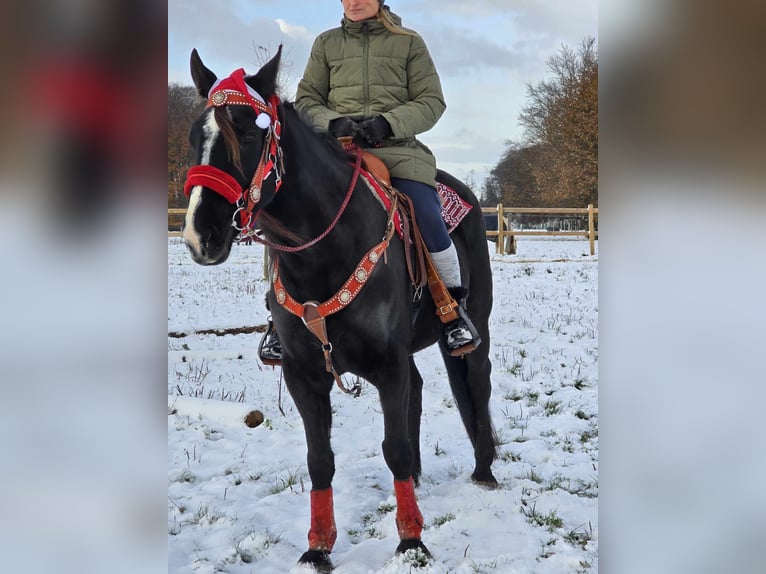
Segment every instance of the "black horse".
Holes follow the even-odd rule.
[[[274,94],[281,50],[252,77],[238,71],[221,83],[193,50],[190,69],[198,93],[209,100],[209,105],[191,128],[190,137],[198,165],[191,169],[186,187],[190,200],[183,236],[195,262],[208,266],[226,261],[236,235],[251,211],[263,233],[278,267],[279,289],[270,289],[269,303],[283,348],[283,372],[286,384],[305,425],[308,470],[312,481],[309,550],[299,559],[320,569],[332,568],[329,558],[336,536],[331,484],[335,470],[331,440],[331,392],[335,375],[327,371],[328,356],[337,373],[352,373],[371,383],[378,390],[386,431],[382,446],[385,460],[393,475],[397,504],[396,521],[401,541],[397,553],[416,547],[429,554],[420,539],[423,522],[413,491],[421,470],[419,439],[423,382],[412,355],[439,341],[453,395],[475,452],[474,482],[488,486],[498,485],[490,467],[496,456],[496,439],[488,408],[491,390],[488,321],[492,304],[492,280],[482,212],[476,198],[466,186],[441,170],[437,179],[456,190],[473,208],[451,235],[460,255],[463,283],[468,289],[467,307],[484,343],[465,357],[452,357],[440,341],[441,327],[431,296],[427,291],[419,302],[408,275],[402,240],[394,233],[380,258],[369,253],[387,234],[388,214],[355,172],[354,160],[337,142],[307,125],[290,103],[280,102]],[[297,302],[329,300],[355,274],[364,285],[346,307],[326,317],[327,342],[323,345],[298,316],[283,306],[285,292]],[[367,271],[360,275],[361,261],[368,261]]]

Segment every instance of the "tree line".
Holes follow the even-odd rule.
[[[508,141],[500,160],[483,183],[480,196],[482,205],[491,206],[501,203],[518,207],[583,207],[591,203],[598,206],[598,62],[595,38],[584,39],[576,51],[564,46],[546,62],[552,75],[550,79],[527,85],[527,103],[520,112],[519,121],[524,129],[523,142]]]
[[[190,126],[203,110],[206,102],[197,93],[194,87],[170,83],[168,89],[168,207],[186,207],[187,203],[183,191],[187,170],[195,163],[188,137]]]
[[[478,190],[482,205],[491,206],[501,203],[518,207],[583,207],[590,203],[598,206],[598,62],[595,38],[589,37],[582,41],[577,50],[564,46],[546,62],[552,78],[526,86],[527,102],[518,117],[525,133],[521,142],[508,141],[500,159]],[[194,87],[170,83],[168,89],[168,207],[185,207],[183,186],[187,171],[194,163],[188,139],[188,131],[192,122],[202,111],[206,102],[198,96]]]

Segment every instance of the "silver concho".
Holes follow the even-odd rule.
[[[366,270],[361,268],[356,271],[355,277],[358,282],[363,283],[367,280],[368,276],[368,274]]]
[[[253,203],[257,203],[260,201],[261,195],[261,190],[260,186],[254,185],[252,186],[251,186],[249,191],[250,193],[250,198]]]
[[[212,99],[212,103],[217,106],[219,106],[225,103],[227,96],[225,92],[223,91],[219,91],[214,93],[211,99]]]
[[[286,294],[284,290],[281,289],[277,291],[276,296],[277,301],[281,304],[285,303],[286,298]]]
[[[351,300],[351,294],[347,289],[346,291],[345,289],[340,292],[339,297],[340,302],[345,305],[346,304]]]
[[[372,252],[371,254],[370,252],[369,258],[371,262],[375,263],[378,261],[379,257],[379,256],[377,252]]]

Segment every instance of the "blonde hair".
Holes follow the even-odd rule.
[[[385,9],[382,6],[378,11],[376,18],[389,31],[396,34],[409,35],[414,36],[417,35],[413,32],[405,29],[395,23],[390,14],[389,10]]]

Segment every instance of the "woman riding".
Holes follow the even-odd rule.
[[[460,303],[459,318],[445,325],[443,337],[449,351],[475,347],[480,342],[468,326],[463,303],[467,293],[462,284],[458,255],[441,215],[441,204],[435,189],[436,166],[434,156],[415,136],[432,128],[446,109],[439,77],[423,39],[416,32],[401,27],[401,19],[390,11],[384,0],[341,0],[345,12],[340,27],[323,32],[316,39],[297,91],[296,106],[306,120],[319,130],[328,131],[336,137],[353,137],[354,141],[382,160],[390,172],[392,186],[412,199],[420,230],[436,270],[454,299]],[[260,353],[264,362],[275,365],[282,356],[275,330],[270,328],[261,344]]]

